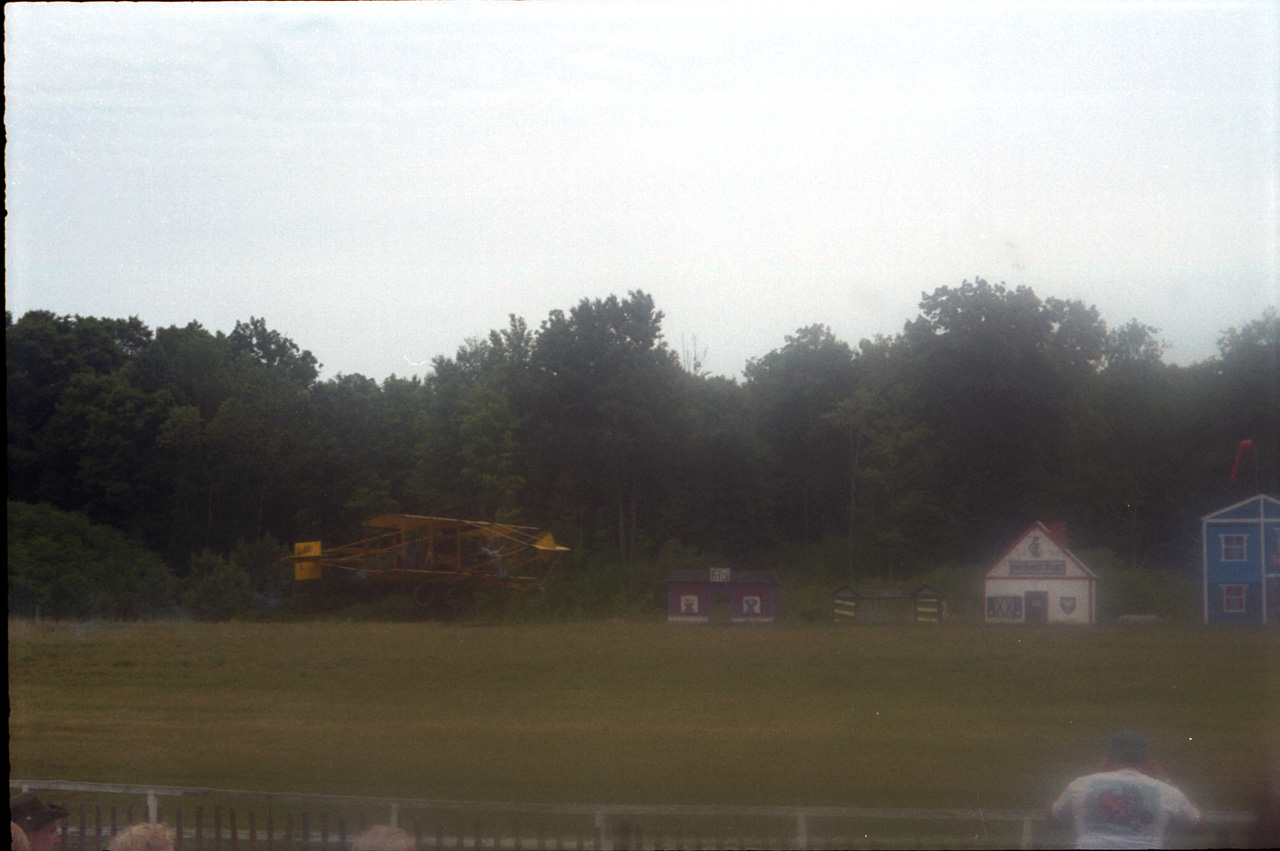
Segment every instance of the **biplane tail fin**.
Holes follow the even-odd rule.
[[[319,580],[322,575],[321,565],[317,561],[299,560],[294,562],[294,568],[295,580],[299,581],[306,580]],[[320,541],[294,543],[294,558],[319,557],[322,551],[322,545]]]

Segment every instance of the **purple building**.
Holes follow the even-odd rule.
[[[777,614],[780,583],[772,572],[761,570],[736,570],[728,568],[712,568],[701,570],[675,570],[667,578],[668,622],[680,623],[771,623]]]

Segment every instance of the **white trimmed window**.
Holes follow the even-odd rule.
[[[1242,584],[1222,584],[1223,612],[1242,613],[1246,611],[1246,585]]]
[[[1221,536],[1222,548],[1222,561],[1227,562],[1246,561],[1246,536],[1242,534],[1225,534]]]

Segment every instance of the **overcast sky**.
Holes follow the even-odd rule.
[[[733,376],[803,325],[826,323],[845,341],[899,332],[925,292],[978,276],[1096,305],[1110,326],[1135,318],[1160,328],[1179,364],[1213,356],[1220,331],[1258,318],[1278,297],[1280,3],[853,4],[641,3],[411,3],[17,4],[5,5],[6,309],[142,319],[153,328],[196,321],[215,331],[256,315],[319,357],[324,373],[425,374],[425,362],[522,315],[535,329],[550,310],[636,288],[654,294],[672,347],[701,353],[710,371]]]

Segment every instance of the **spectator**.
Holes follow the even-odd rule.
[[[11,822],[17,824],[24,834],[32,851],[54,851],[59,847],[61,840],[57,830],[57,822],[70,814],[67,810],[59,806],[42,802],[34,793],[24,792],[10,798]]]
[[[139,823],[128,828],[114,838],[109,845],[108,851],[174,851],[175,831],[162,823]]]
[[[1125,731],[1114,734],[1108,745],[1107,756],[1099,772],[1078,778],[1070,783],[1051,809],[1052,818],[1072,821],[1079,849],[1129,849],[1162,848],[1166,830],[1171,822],[1182,822],[1194,828],[1201,824],[1203,817],[1182,792],[1161,779],[1163,773],[1150,757],[1146,739],[1136,732]]]
[[[25,834],[22,830],[16,823],[11,821],[11,851],[30,851],[30,845]]]
[[[350,851],[416,851],[416,842],[410,834],[400,828],[387,825],[374,825],[353,840]]]

